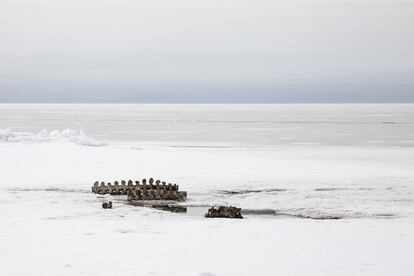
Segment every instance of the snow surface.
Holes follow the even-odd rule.
[[[52,141],[48,143],[0,143],[1,190],[0,197],[0,255],[4,264],[3,275],[72,275],[76,274],[97,275],[343,275],[412,275],[411,252],[414,245],[413,203],[414,149],[375,149],[329,148],[309,149],[303,148],[269,151],[234,149],[210,149],[132,148],[128,146],[83,147],[67,142]],[[131,206],[111,196],[98,196],[91,193],[89,187],[95,180],[138,179],[151,176],[178,182],[181,188],[189,192],[188,204],[233,204],[246,208],[269,208],[287,213],[314,216],[341,215],[346,218],[339,220],[315,220],[296,218],[249,217],[244,220],[209,219]],[[264,192],[235,195],[221,194],[219,190],[268,189],[286,189],[279,192]],[[114,210],[102,210],[99,204],[108,199],[115,201]]]
[[[414,184],[413,110],[412,106],[402,106],[296,107],[174,107],[88,106],[48,107],[12,105],[0,108],[1,127],[0,134],[0,255],[3,275],[198,275],[413,275],[412,252],[414,244]],[[171,213],[150,208],[127,205],[124,197],[94,195],[89,191],[93,181],[137,180],[152,177],[180,184],[180,189],[188,191],[188,200],[181,204],[193,206],[229,204],[246,209],[271,209],[286,216],[248,216],[243,220],[207,219],[198,214]],[[33,127],[22,127],[27,122],[53,129],[85,129],[89,133],[97,133],[96,139],[87,136],[80,130],[37,130]],[[286,111],[294,117],[293,123],[268,120],[268,116],[287,116]],[[114,201],[114,209],[108,210],[101,209],[101,203],[108,200]],[[157,125],[160,116],[171,117],[171,121]],[[396,124],[382,124],[387,116]],[[365,116],[370,123],[357,124]],[[340,117],[334,120],[325,119],[333,114]],[[15,122],[11,129],[5,128],[9,122]],[[312,122],[303,124],[296,120],[307,120]],[[135,140],[134,135],[142,135],[142,139]],[[306,116],[296,114],[303,109]],[[188,120],[194,112],[195,121]],[[321,120],[314,125],[312,120]]]

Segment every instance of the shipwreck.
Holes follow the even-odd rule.
[[[155,182],[153,178],[150,178],[148,182],[145,178],[140,181],[135,181],[129,180],[128,182],[124,180],[119,182],[114,180],[114,184],[96,181],[91,188],[93,193],[98,194],[123,195],[127,195],[127,200],[184,200],[187,196],[187,192],[183,191],[179,191],[179,186],[176,184],[167,183],[164,181],[156,180]]]

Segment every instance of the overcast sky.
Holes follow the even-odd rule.
[[[0,102],[414,102],[414,0],[160,0],[0,0]]]

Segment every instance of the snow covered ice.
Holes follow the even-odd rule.
[[[58,140],[69,141],[80,145],[91,146],[102,146],[106,144],[88,136],[81,130],[78,132],[74,130],[70,129],[66,129],[62,131],[54,130],[50,132],[46,129],[44,129],[37,133],[36,134],[28,132],[12,132],[9,128],[4,129],[0,129],[0,142],[29,142],[54,141]]]
[[[0,105],[0,253],[4,275],[34,274],[39,275],[346,275],[412,275],[411,254],[414,240],[414,105],[72,105]],[[206,219],[201,216],[167,212],[149,208],[128,205],[121,197],[94,195],[89,188],[95,180],[141,179],[152,177],[175,182],[188,192],[188,200],[182,204],[192,206],[231,205],[254,210],[273,210],[281,216],[248,216],[243,220]],[[103,210],[100,203],[110,200],[114,202],[114,209]]]

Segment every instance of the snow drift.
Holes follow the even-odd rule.
[[[62,131],[57,130],[53,130],[49,132],[46,128],[37,133],[27,132],[14,132],[9,128],[4,129],[0,129],[0,143],[31,143],[57,141],[65,141],[70,142],[81,145],[90,146],[104,146],[104,143],[88,136],[81,130],[78,131],[70,129],[66,129]]]

